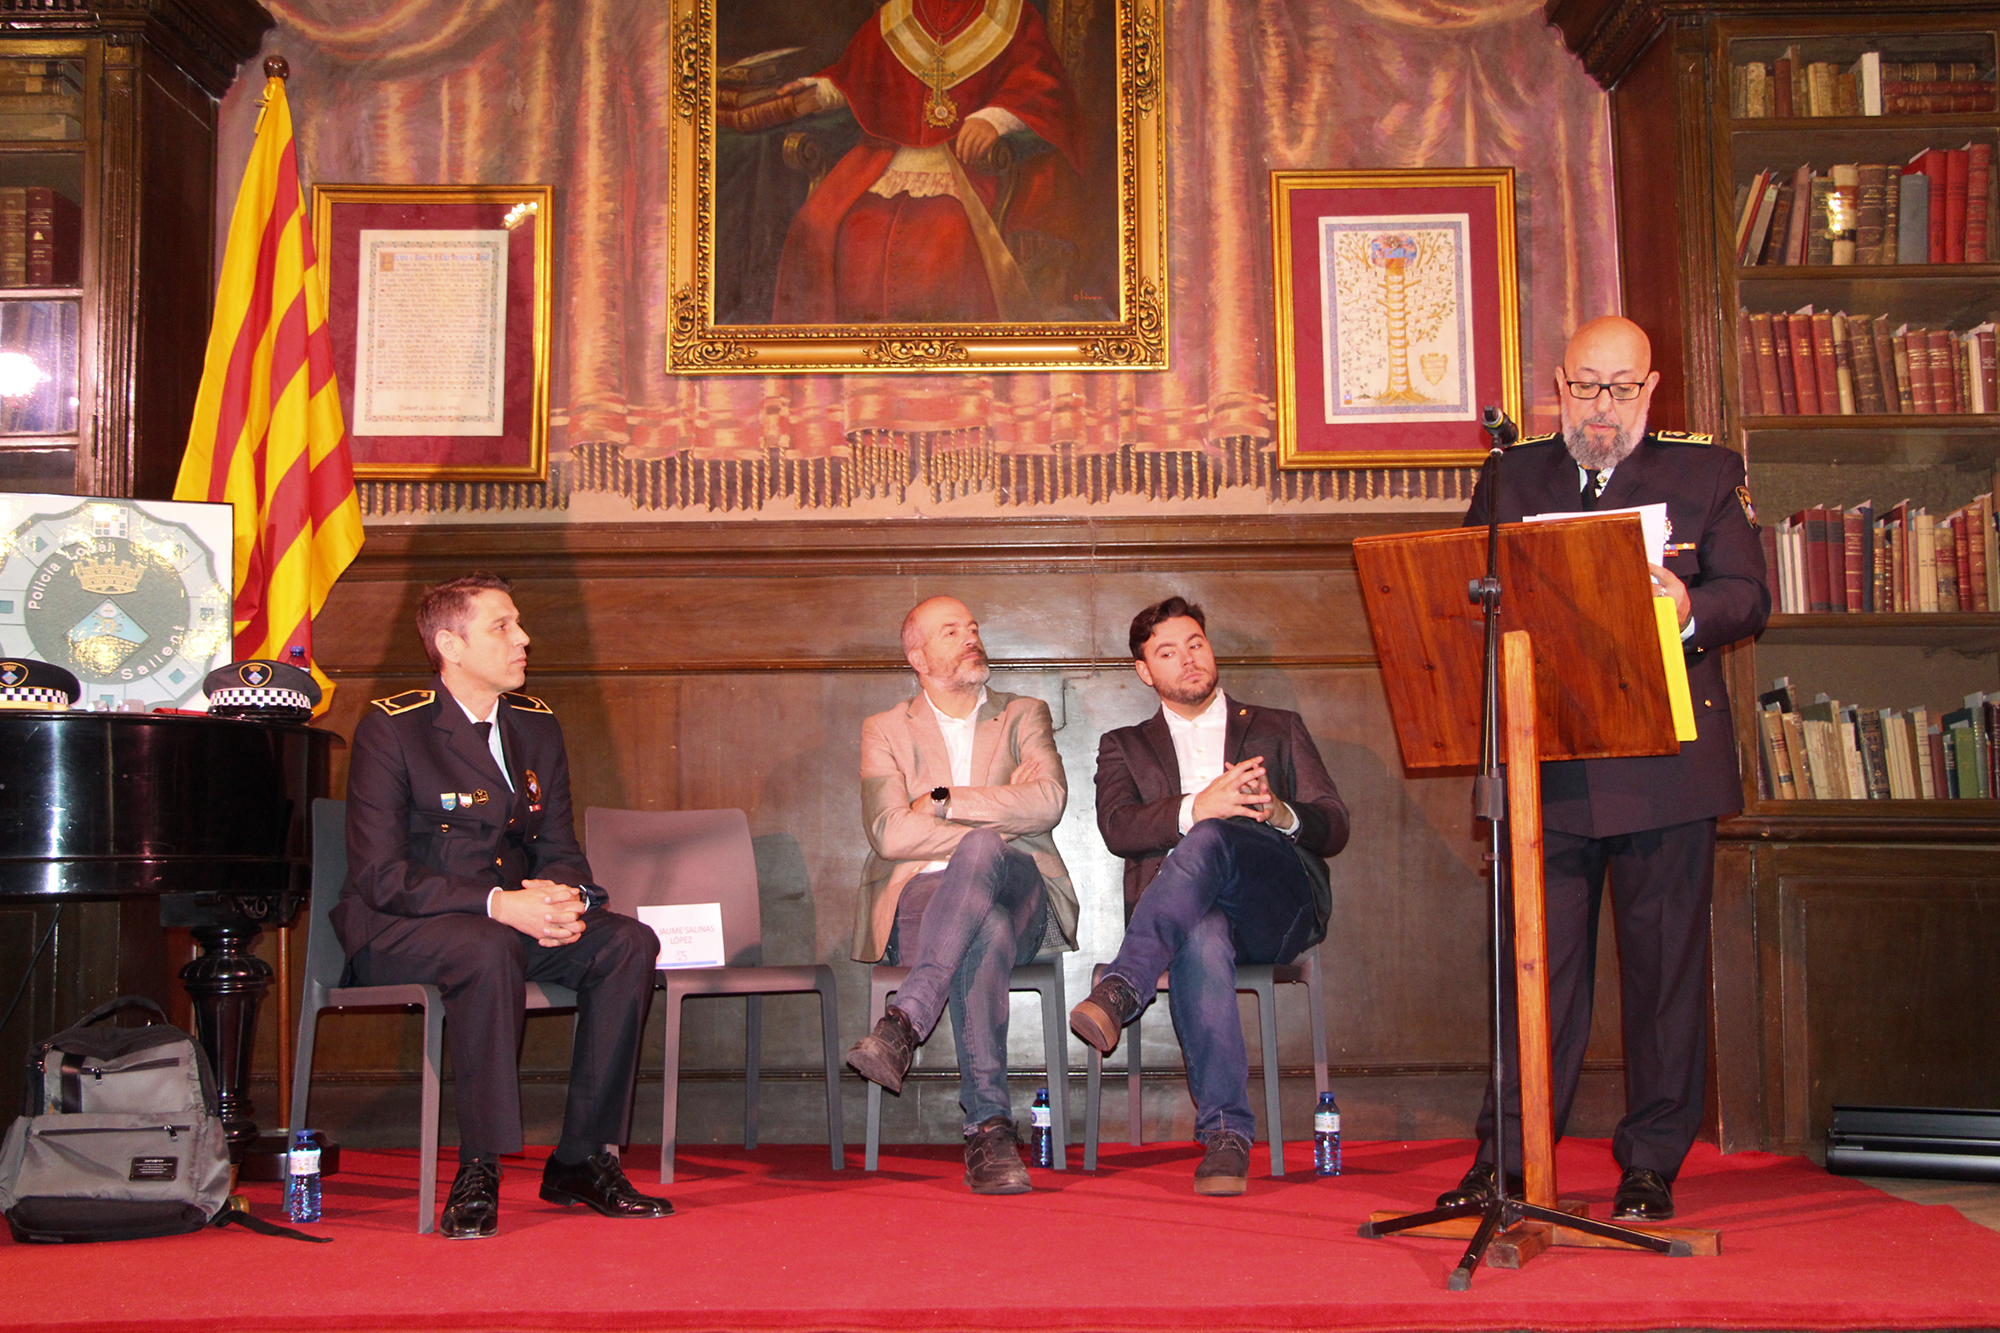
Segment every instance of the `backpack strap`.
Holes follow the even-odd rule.
[[[288,1238],[311,1243],[330,1243],[334,1237],[313,1235],[261,1219],[240,1208],[228,1207],[218,1212],[210,1225],[218,1228],[236,1224],[259,1234],[273,1237]]]

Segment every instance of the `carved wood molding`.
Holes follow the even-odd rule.
[[[1766,845],[1838,843],[1870,843],[1900,845],[1913,843],[1960,844],[2000,843],[2000,819],[1975,813],[1933,814],[1938,802],[1902,803],[1923,805],[1924,813],[1898,813],[1872,809],[1856,810],[1856,802],[1798,801],[1800,807],[1825,806],[1825,811],[1802,810],[1798,813],[1742,815],[1720,821],[1717,832],[1719,841]],[[1989,810],[1993,801],[1968,802]]]
[[[691,523],[656,524],[465,524],[373,527],[344,582],[434,580],[479,567],[503,566],[532,581],[538,568],[572,578],[784,574],[890,577],[946,570],[976,574],[1252,569],[1264,572],[1352,570],[1354,537],[1456,526],[1456,515],[1420,512],[1382,515],[1268,516],[1168,519],[1145,518]]]
[[[1545,0],[1544,17],[1562,31],[1566,46],[1579,57],[1588,73],[1604,88],[1613,88],[1670,22],[1700,26],[1715,18],[1788,17],[1821,19],[1840,12],[1873,17],[1903,15],[1924,16],[1992,10],[1989,0],[1692,0]]]
[[[143,39],[195,80],[211,97],[220,99],[234,81],[239,65],[258,51],[263,35],[275,22],[256,0],[0,0],[0,21],[18,35],[35,32],[105,37],[110,42],[127,44]]]

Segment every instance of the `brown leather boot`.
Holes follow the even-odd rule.
[[[1031,1188],[1028,1172],[1020,1156],[1021,1144],[1012,1121],[1004,1116],[994,1116],[981,1123],[977,1129],[965,1138],[965,1183],[974,1194],[1015,1194],[1029,1192]]]
[[[864,1077],[879,1084],[891,1092],[898,1092],[911,1064],[920,1039],[909,1019],[899,1007],[889,1006],[872,1031],[853,1046],[846,1057],[846,1062]]]

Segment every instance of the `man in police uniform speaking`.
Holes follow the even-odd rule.
[[[497,1227],[498,1157],[523,1148],[517,1068],[526,981],[557,983],[578,991],[579,1013],[563,1131],[543,1175],[540,1198],[617,1217],[659,1217],[672,1212],[669,1202],[638,1194],[607,1147],[622,1138],[640,1036],[653,990],[658,939],[646,925],[609,912],[574,835],[566,756],[560,726],[543,701],[515,691],[524,683],[527,644],[506,579],[476,572],[431,588],[418,606],[418,630],[438,675],[432,687],[372,701],[354,735],[347,792],[348,877],[331,917],[356,985],[435,983],[442,991],[456,1084],[461,1166],[439,1225],[449,1239],[493,1236]]]
[[[1702,1121],[1706,1075],[1708,939],[1716,818],[1741,809],[1741,787],[1720,648],[1761,631],[1771,602],[1741,456],[1702,437],[1645,428],[1656,383],[1646,333],[1629,320],[1603,316],[1577,329],[1555,376],[1563,432],[1522,441],[1499,458],[1497,508],[1504,523],[1532,514],[1667,504],[1670,527],[1664,567],[1652,566],[1654,583],[1676,603],[1699,736],[1671,755],[1543,764],[1541,778],[1545,849],[1554,1131],[1561,1136],[1577,1087],[1590,1029],[1598,913],[1607,869],[1613,892],[1620,961],[1627,1109],[1614,1134],[1613,1152],[1624,1172],[1614,1200],[1614,1217],[1653,1222],[1673,1216],[1671,1185]],[[1491,1189],[1494,1115],[1490,1091],[1479,1122],[1480,1150],[1475,1167],[1439,1204],[1477,1197]],[[1521,1161],[1518,1089],[1509,1065],[1506,1120],[1511,1175]],[[1482,480],[1464,521],[1484,527],[1495,500]],[[1503,1009],[1509,1050],[1514,1042],[1511,996]]]

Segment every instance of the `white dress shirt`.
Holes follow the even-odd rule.
[[[1194,798],[1227,768],[1225,753],[1228,699],[1219,689],[1210,705],[1193,719],[1186,718],[1170,707],[1161,707],[1173,741],[1183,794],[1178,817],[1178,829],[1184,836],[1192,827]],[[1272,827],[1288,835],[1298,832],[1300,822],[1295,811],[1290,813],[1290,827],[1281,827],[1273,821]]]
[[[973,710],[964,718],[954,718],[938,709],[926,692],[925,701],[931,708],[943,737],[950,764],[950,786],[972,786],[971,768],[976,718],[987,703],[988,693],[983,687]],[[947,861],[934,861],[925,864],[919,874],[946,869]]]

